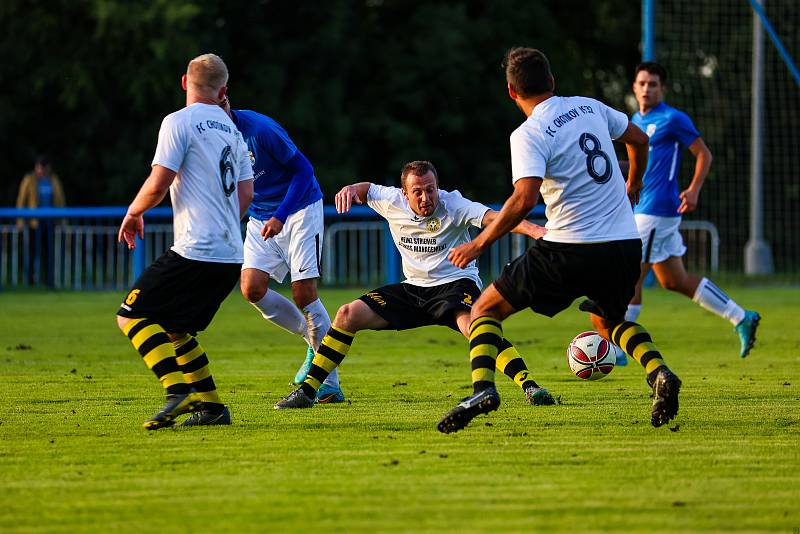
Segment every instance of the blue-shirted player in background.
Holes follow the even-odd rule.
[[[682,214],[692,212],[697,206],[699,194],[710,167],[712,155],[688,115],[663,103],[667,73],[660,64],[645,61],[636,67],[633,91],[640,109],[631,120],[650,137],[650,151],[639,202],[634,209],[637,226],[643,243],[642,274],[626,315],[626,320],[635,321],[641,311],[642,299],[642,281],[652,267],[660,284],[666,289],[686,295],[704,308],[731,322],[741,340],[740,357],[746,357],[755,343],[760,316],[757,312],[744,309],[707,278],[687,273],[681,258],[686,250],[679,231]],[[680,192],[678,181],[682,152],[687,147],[696,159],[694,172],[690,185]]]
[[[321,253],[324,229],[323,220],[322,193],[309,161],[294,144],[284,129],[273,119],[254,111],[231,109],[228,99],[222,104],[242,134],[249,148],[254,175],[254,196],[249,211],[241,279],[241,292],[267,319],[287,330],[302,336],[308,344],[306,359],[293,380],[298,384],[305,380],[315,351],[332,324],[330,318],[317,295],[317,280],[321,275]],[[338,373],[334,372],[325,381],[317,395],[317,403],[341,402],[345,399],[338,382]],[[290,273],[293,303],[275,291],[268,291],[270,277],[280,282]]]

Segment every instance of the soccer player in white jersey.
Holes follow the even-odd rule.
[[[347,354],[357,332],[361,330],[403,330],[432,325],[447,326],[468,336],[469,312],[471,305],[479,296],[481,283],[475,261],[462,270],[455,267],[446,259],[449,249],[470,240],[469,227],[483,227],[494,220],[498,214],[484,205],[464,198],[458,191],[449,192],[440,189],[435,167],[429,161],[414,161],[404,165],[401,174],[401,188],[384,186],[363,182],[344,187],[335,197],[337,211],[343,213],[349,211],[353,203],[368,205],[388,221],[392,237],[401,255],[405,280],[401,283],[380,287],[339,308],[332,325],[315,356],[307,378],[301,386],[275,405],[275,409],[312,407],[315,393],[328,374],[336,368]],[[531,376],[525,363],[511,343],[503,338],[496,366],[523,389],[529,403],[536,405],[551,405],[555,402],[547,390],[538,386]],[[513,231],[538,239],[544,234],[544,229],[527,221],[521,221]]]
[[[181,426],[231,424],[230,412],[219,397],[206,354],[195,337],[197,332],[205,329],[238,280],[243,257],[240,221],[248,207],[253,195],[252,169],[244,140],[229,117],[219,106],[227,91],[228,70],[222,59],[211,53],[192,59],[181,81],[186,94],[186,107],[164,117],[150,174],[129,208],[120,228],[119,239],[134,249],[137,235],[144,238],[143,213],[159,204],[169,190],[174,213],[174,245],[145,270],[135,282],[117,313],[117,324],[167,391],[163,408],[143,424],[146,429],[153,430],[173,425],[178,415],[194,412]]]
[[[441,418],[437,429],[445,433],[458,431],[477,415],[498,409],[501,400],[494,385],[495,362],[503,337],[501,321],[526,307],[550,318],[565,309],[577,298],[587,296],[580,309],[589,312],[594,329],[607,340],[612,340],[643,366],[653,393],[651,421],[654,426],[664,425],[677,414],[680,380],[670,371],[644,327],[623,318],[640,272],[641,246],[631,207],[638,199],[642,174],[647,162],[647,136],[623,115],[592,98],[555,96],[555,83],[546,56],[536,49],[514,47],[505,58],[508,93],[528,119],[510,135],[514,191],[494,221],[472,241],[454,248],[449,257],[456,267],[466,267],[497,239],[516,226],[535,205],[540,191],[547,206],[547,234],[520,257],[508,264],[499,278],[484,291],[471,310],[470,355],[474,393]],[[615,158],[612,139],[625,143],[631,162],[626,183]]]
[[[633,91],[640,108],[631,121],[648,134],[650,141],[650,151],[648,165],[644,175],[640,201],[635,208],[635,218],[643,246],[641,276],[625,317],[634,322],[642,310],[642,282],[652,266],[658,282],[666,289],[685,295],[701,306],[731,323],[740,339],[740,357],[746,357],[755,343],[757,330],[761,317],[757,312],[743,308],[706,277],[699,277],[686,271],[682,258],[686,251],[679,229],[682,215],[694,211],[698,203],[699,194],[710,167],[712,156],[701,135],[687,115],[663,102],[668,72],[656,62],[645,62],[636,66]],[[681,154],[686,147],[695,158],[693,177],[688,187],[680,193],[678,182]]]

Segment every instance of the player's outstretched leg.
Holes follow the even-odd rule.
[[[350,348],[355,334],[332,325],[324,338],[313,360],[307,377],[302,385],[274,405],[274,409],[307,408],[313,407],[319,389],[327,377],[343,360]]]
[[[532,405],[554,405],[555,401],[546,388],[540,387],[533,379],[525,362],[517,350],[507,339],[503,338],[499,350],[496,361],[496,369],[502,372],[517,384],[524,391],[527,401]]]
[[[681,382],[675,374],[668,368],[646,329],[637,323],[629,321],[625,321],[611,329],[612,341],[624,350],[631,357],[640,363],[646,371],[648,384],[653,388],[653,397],[651,415],[651,422],[653,426],[658,427],[664,425],[677,415],[679,407],[679,394]]]
[[[190,389],[195,392],[200,404],[192,415],[180,425],[181,427],[223,425],[231,425],[231,418],[229,408],[223,404],[218,394],[214,380],[210,370],[208,358],[204,350],[195,337],[187,334],[177,337],[173,336],[173,344],[176,354],[176,360]]]
[[[686,294],[695,302],[707,310],[729,321],[733,326],[740,339],[740,357],[745,358],[756,343],[756,333],[761,317],[756,311],[746,310],[739,305],[721,289],[706,277],[699,280],[693,294]]]
[[[495,387],[494,380],[494,370],[496,366],[496,359],[503,340],[502,324],[492,317],[484,316],[473,320],[469,328],[470,356],[474,394],[464,399],[455,407],[443,416],[437,426],[438,430],[443,433],[451,433],[463,429],[475,416],[497,410],[500,404],[500,397]]]
[[[177,416],[194,411],[198,406],[200,401],[187,384],[176,360],[175,350],[172,342],[163,328],[153,321],[144,318],[130,319],[119,318],[120,329],[129,338],[135,349],[139,352],[147,366],[156,374],[166,391],[166,401],[162,408],[153,416],[142,424],[145,429],[152,430],[172,426]]]

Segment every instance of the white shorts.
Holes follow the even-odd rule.
[[[291,281],[317,278],[321,276],[321,259],[324,228],[322,199],[294,213],[288,217],[281,232],[265,241],[260,233],[265,222],[251,217],[248,222],[244,248],[244,260],[242,269],[257,269],[268,273],[272,279],[282,283],[287,273],[291,273]]]
[[[682,217],[667,217],[644,214],[635,214],[635,221],[643,244],[642,257],[642,263],[660,263],[674,256],[680,257],[684,255],[686,251],[679,229]]]

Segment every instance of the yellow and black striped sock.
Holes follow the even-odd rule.
[[[162,327],[153,321],[143,318],[131,320],[123,329],[123,333],[130,339],[134,347],[141,355],[145,363],[157,376],[168,394],[184,394],[189,392],[189,388],[178,365],[173,344]]]
[[[612,329],[612,341],[629,355],[643,366],[647,374],[648,378],[655,376],[655,372],[661,367],[666,365],[661,355],[648,332],[644,327],[637,323],[629,321],[625,321]]]
[[[535,382],[530,374],[526,364],[517,350],[507,339],[503,338],[499,350],[496,361],[496,368],[511,379],[524,390],[530,387],[538,387],[538,384]]]
[[[491,317],[485,316],[475,319],[470,326],[470,351],[471,373],[474,392],[476,393],[494,385],[494,372],[496,364],[496,360],[503,338],[501,323]]]
[[[210,410],[221,410],[223,406],[210,370],[208,358],[202,347],[194,336],[187,334],[182,338],[173,341],[176,354],[176,360],[188,386],[196,392],[200,401],[204,404],[203,408]]]
[[[323,339],[316,354],[304,383],[300,386],[309,398],[315,398],[317,392],[326,378],[342,361],[351,347],[355,334],[335,326],[331,326],[327,334]]]

